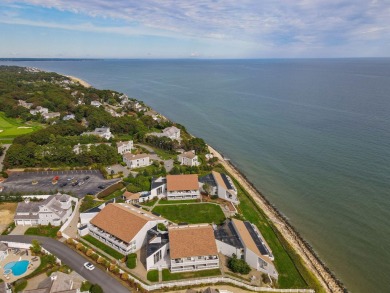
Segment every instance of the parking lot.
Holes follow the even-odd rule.
[[[73,170],[71,171],[51,171],[29,172],[20,172],[11,174],[8,179],[1,184],[4,188],[4,192],[18,192],[35,194],[38,192],[43,194],[57,191],[66,193],[70,193],[78,197],[82,197],[88,194],[94,195],[108,187],[114,183],[119,181],[119,179],[105,180],[99,170]],[[53,184],[53,179],[58,179],[57,183]]]

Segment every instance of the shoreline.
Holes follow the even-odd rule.
[[[85,87],[86,88],[91,88],[92,86],[92,85],[85,81],[77,77],[69,75],[66,75],[66,77],[70,78],[72,81],[77,82],[81,85]]]
[[[326,291],[330,293],[337,292],[348,292],[344,286],[320,259],[311,247],[302,237],[288,221],[264,196],[246,177],[240,170],[229,161],[226,161],[222,155],[215,149],[209,145],[207,145],[210,152],[219,159],[219,161],[223,166],[239,183],[248,193],[288,243],[301,258],[303,261],[306,267],[318,280]]]

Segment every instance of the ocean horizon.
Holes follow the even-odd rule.
[[[204,138],[206,142],[228,157],[266,197],[289,219],[292,224],[310,244],[324,262],[346,286],[352,292],[390,292],[390,232],[390,58],[330,58],[311,59],[238,59],[234,60],[158,59],[54,60],[28,60],[8,61],[0,58],[0,64],[35,67],[81,78],[96,88],[117,90],[144,102],[170,119],[185,126],[192,134]]]

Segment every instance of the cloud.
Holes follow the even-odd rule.
[[[288,0],[284,1],[264,0],[199,0],[195,1],[177,0],[144,0],[140,1],[122,0],[20,0],[16,1],[8,0],[3,0],[1,4],[12,11],[0,18],[1,23],[18,24],[85,31],[90,31],[128,35],[150,35],[183,38],[212,39],[229,42],[235,40],[257,44],[270,49],[296,47],[299,52],[299,47],[308,49],[334,47],[380,40],[381,39],[389,40],[390,16],[390,6],[388,1],[353,0]],[[36,18],[30,13],[27,19],[11,14],[22,7],[48,9],[52,11],[60,11],[74,14],[81,18],[86,17],[85,21],[77,23],[61,23],[57,21]]]

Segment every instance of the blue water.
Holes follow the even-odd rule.
[[[319,59],[315,60],[251,60],[215,61],[183,60],[169,61],[139,60],[61,61],[6,63],[32,66],[77,76],[100,88],[109,88],[124,92],[130,96],[141,99],[171,119],[185,125],[191,133],[201,137],[228,156],[248,177],[289,219],[314,248],[324,261],[346,285],[353,292],[390,292],[390,152],[390,59]]]
[[[27,270],[29,263],[29,261],[25,260],[21,260],[23,261],[16,261],[8,263],[4,266],[4,271],[8,269],[11,269],[14,276],[19,276],[25,273]]]

